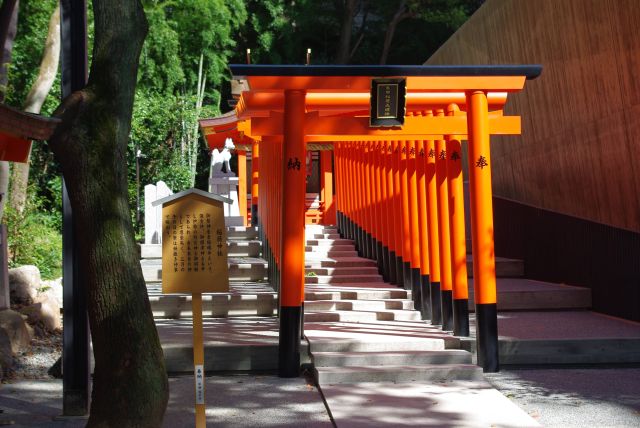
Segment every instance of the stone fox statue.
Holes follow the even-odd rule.
[[[236,149],[231,138],[226,138],[224,148],[220,153],[217,148],[212,151],[211,158],[211,176],[220,176],[234,174],[231,170],[230,164],[231,154],[230,150]],[[225,168],[225,172],[221,171],[224,163]]]

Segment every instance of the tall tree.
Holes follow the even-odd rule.
[[[138,0],[93,0],[95,34],[92,63],[87,85],[64,100],[54,114],[62,120],[49,142],[63,172],[76,222],[74,234],[78,248],[79,263],[86,267],[89,317],[95,361],[95,366],[89,427],[157,427],[161,425],[168,398],[168,384],[161,347],[153,319],[135,245],[127,195],[127,176],[126,155],[140,52],[147,32],[147,23],[142,6]]]
[[[342,0],[336,2],[337,8],[342,13],[342,20],[339,40],[336,58],[335,62],[338,64],[347,64],[350,58],[351,46],[351,41],[353,22],[355,16],[361,3],[361,0]]]
[[[42,106],[51,89],[57,74],[60,55],[60,9],[58,5],[52,14],[49,23],[48,31],[38,75],[27,96],[23,108],[24,110],[31,113],[40,113]],[[27,188],[29,175],[30,159],[23,163],[14,163],[11,178],[10,205],[17,213],[23,213],[27,197]]]
[[[7,70],[11,61],[11,55],[16,32],[19,4],[18,0],[3,0],[0,10],[0,102],[4,102],[7,86]],[[2,219],[9,185],[9,163],[6,161],[0,161],[0,220]]]
[[[385,18],[387,23],[379,61],[381,65],[387,63],[392,43],[400,24],[409,19],[414,19],[420,22],[427,34],[432,33],[433,25],[445,25],[452,34],[484,0],[397,0],[378,4],[378,13]],[[403,44],[412,43],[412,36],[401,40]]]

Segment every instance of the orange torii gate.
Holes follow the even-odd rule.
[[[260,148],[260,201],[257,215],[269,259],[275,266],[273,280],[280,284],[280,376],[297,376],[304,296],[304,245],[305,173],[302,164],[306,156],[306,143],[333,144],[335,162],[339,228],[342,234],[355,240],[362,255],[376,259],[386,280],[413,290],[414,301],[424,318],[457,335],[468,335],[468,299],[462,185],[462,140],[468,140],[472,238],[479,364],[487,371],[498,371],[497,322],[489,135],[494,134],[520,134],[520,117],[502,115],[508,93],[522,90],[526,79],[538,77],[541,66],[291,66],[231,65],[235,83],[243,88],[234,113],[208,127],[202,124],[206,137],[225,138],[232,133]]]

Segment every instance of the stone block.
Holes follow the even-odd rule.
[[[11,301],[15,303],[29,304],[33,302],[37,295],[37,291],[40,287],[41,283],[41,278],[39,269],[35,266],[29,265],[19,267],[9,270],[9,278]]]

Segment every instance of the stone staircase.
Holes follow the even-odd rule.
[[[258,239],[257,227],[227,226],[227,237],[230,289],[229,293],[207,293],[203,295],[203,316],[213,318],[235,316],[274,316],[277,312],[277,295],[273,288],[266,282],[268,263],[261,258],[262,244]],[[160,244],[142,244],[140,248],[142,268],[154,317],[176,319],[191,317],[191,296],[177,294],[165,295],[161,294],[162,268],[162,249]]]
[[[305,294],[305,331],[315,375],[320,385],[365,382],[397,382],[463,380],[482,380],[482,369],[472,364],[472,353],[459,349],[448,349],[458,347],[460,341],[420,320],[420,313],[414,309],[410,291],[385,283],[374,261],[358,257],[352,241],[340,238],[335,227],[307,226]]]
[[[414,310],[410,291],[384,282],[378,272],[375,261],[358,257],[353,242],[341,238],[335,227],[307,226],[305,298],[305,331],[318,379],[333,382],[355,382],[359,379],[388,380],[465,379],[472,375],[465,365],[475,361],[473,282],[473,278],[469,278],[471,337],[454,337],[420,319],[419,313]],[[640,324],[605,316],[591,311],[591,291],[586,288],[525,279],[523,261],[497,257],[496,264],[500,361],[502,365],[597,364],[640,363]],[[469,276],[473,273],[471,255],[467,260]],[[444,369],[440,364],[454,365]]]

